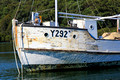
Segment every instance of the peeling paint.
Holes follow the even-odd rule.
[[[111,52],[115,51],[120,52],[120,49],[118,49],[120,47],[118,44],[120,44],[120,41],[113,41],[115,44],[111,45],[112,46],[115,47],[115,46],[119,46],[119,47],[115,48],[117,49],[109,48],[111,47],[109,46],[106,46],[109,45],[112,43],[112,40],[111,41],[101,40],[96,40],[91,37],[87,30],[78,29],[78,30],[63,28],[64,29],[60,28],[61,29],[57,28],[52,28],[48,27],[50,28],[38,27],[24,27],[23,25],[23,36],[24,36],[23,38],[24,48],[28,48],[45,49],[49,49],[66,50],[71,50],[75,51],[73,50],[84,51],[88,50],[101,51],[106,51],[108,48],[110,53],[111,50]],[[21,38],[19,37],[21,36],[17,36],[21,34],[21,28],[19,27],[17,27],[15,28],[16,32],[14,32],[18,35],[16,35],[16,41],[18,48],[20,44],[21,46],[21,43],[19,42]],[[68,32],[66,36],[67,36],[67,38],[63,36],[64,37],[59,37],[66,34],[65,33],[63,35],[63,31],[64,33],[66,30]],[[61,33],[58,33],[54,31],[59,31],[59,32],[62,31]],[[19,40],[18,42],[17,40],[18,38]],[[105,44],[107,44],[107,45],[105,45],[104,44],[105,41]],[[53,32],[50,31],[52,30]],[[45,35],[46,33],[46,37]],[[54,32],[54,35],[53,33]]]
[[[97,40],[91,37],[87,30],[83,29],[75,28],[69,28],[51,27],[27,27],[21,24],[22,25],[14,26],[13,25],[14,37],[16,45],[17,52],[21,62],[25,69],[26,70],[29,72],[33,72],[41,70],[61,69],[77,68],[88,67],[93,66],[98,64],[98,66],[105,66],[116,65],[120,65],[119,60],[120,62],[120,44],[120,40],[115,40],[117,41],[111,40]]]

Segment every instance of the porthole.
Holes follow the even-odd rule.
[[[47,37],[48,37],[48,33],[45,33],[44,36]]]
[[[88,27],[92,30],[94,30],[94,26],[92,25],[91,25]]]
[[[76,35],[73,35],[74,40],[76,37]]]

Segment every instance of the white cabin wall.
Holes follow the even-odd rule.
[[[43,22],[43,26],[55,26],[55,22],[51,21],[45,21],[47,22]]]
[[[73,20],[73,24],[77,24],[77,27],[80,28],[85,28],[85,21],[83,20]]]
[[[55,50],[59,50],[76,51],[91,51],[102,52],[100,51],[105,52],[107,51],[111,52],[120,51],[120,46],[117,45],[120,44],[120,41],[119,40],[113,41],[115,40],[95,40],[92,38],[90,36],[88,32],[89,31],[83,30],[85,29],[81,29],[75,30],[78,28],[73,29],[65,28],[59,28],[51,27],[47,28],[41,27],[20,27],[20,24],[18,28],[17,26],[14,31],[15,34],[18,34],[16,35],[15,36],[16,46],[17,50],[25,48],[34,49],[39,49],[37,50],[42,49]],[[58,36],[56,36],[57,32],[55,31],[59,31],[59,33],[62,31],[64,33],[62,37],[60,33]],[[66,36],[68,37],[65,37],[65,35],[66,31],[67,32]]]
[[[96,39],[98,38],[97,27],[97,21],[93,20],[85,20],[85,28],[89,30],[88,31],[91,35],[93,37]],[[90,27],[91,25],[92,27],[93,28]]]
[[[73,20],[73,24],[77,24],[77,27],[80,28],[84,29],[88,29],[88,31],[93,38],[97,39],[98,38],[97,27],[97,21],[93,20],[89,19],[91,20],[87,19],[82,20],[78,19],[74,19],[76,20]],[[93,28],[90,27],[91,25],[92,27]]]

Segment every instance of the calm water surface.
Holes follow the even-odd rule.
[[[18,75],[18,74],[15,63],[14,56],[12,48],[12,43],[0,43],[0,80],[16,80],[16,79],[20,80],[24,79],[22,80],[120,80],[120,69],[119,67],[117,68],[100,69],[93,69],[78,71],[65,71],[53,72],[49,72],[33,73],[26,73],[22,75]],[[19,65],[20,67],[20,62]]]

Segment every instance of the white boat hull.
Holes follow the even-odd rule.
[[[112,54],[96,53],[80,52],[74,52],[58,51],[45,51],[29,50],[22,50],[22,51],[19,56],[20,59],[22,64],[23,65],[25,70],[29,72],[31,72],[43,70],[48,70],[63,69],[67,69],[84,68],[92,67],[105,66],[116,66],[120,65],[120,55],[118,54]]]
[[[16,25],[15,21],[13,19],[13,24],[14,40],[16,45],[16,49],[18,53],[21,63],[26,71],[32,71],[47,70],[62,69],[79,68],[95,66],[105,66],[120,65],[120,40],[97,40],[92,37],[91,36],[86,29],[72,28],[53,27],[39,26],[35,26],[27,24],[20,24]]]

